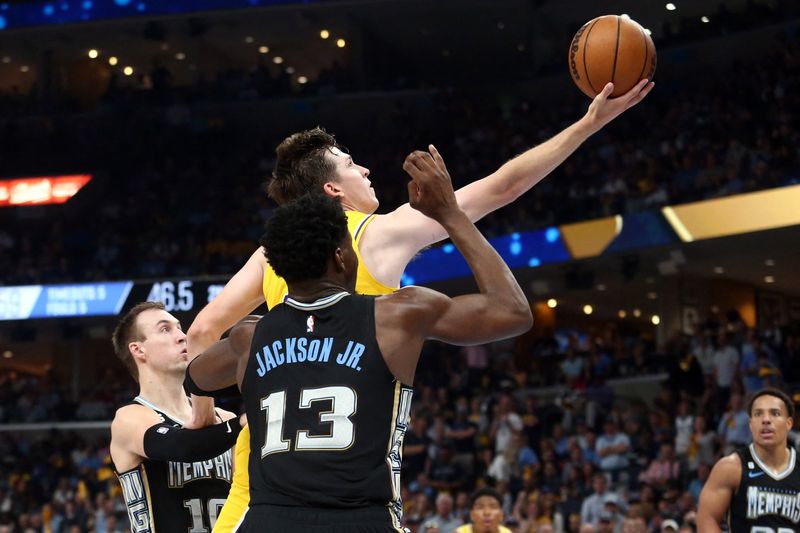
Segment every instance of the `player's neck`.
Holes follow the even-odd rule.
[[[758,456],[759,460],[771,469],[775,473],[781,472],[786,469],[790,460],[791,454],[786,441],[782,443],[767,447],[754,443],[753,448]]]
[[[350,292],[345,285],[338,280],[324,279],[322,280],[316,280],[308,282],[298,282],[289,284],[288,289],[288,295],[291,299],[305,303],[315,301],[330,295],[342,292]]]
[[[140,374],[140,389],[139,396],[170,415],[177,417],[182,421],[187,422],[191,414],[191,405],[184,391],[182,376],[174,375],[159,374],[152,372],[145,372]]]

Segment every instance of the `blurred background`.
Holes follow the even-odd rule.
[[[525,288],[537,320],[531,332],[506,342],[464,349],[428,343],[418,370],[412,427],[406,437],[403,486],[407,526],[414,531],[443,531],[465,519],[466,495],[487,482],[504,493],[507,525],[517,532],[621,531],[623,525],[649,531],[693,527],[697,497],[713,461],[750,438],[743,398],[766,384],[800,392],[800,133],[800,4],[792,0],[593,1],[589,0],[208,0],[198,1],[58,0],[0,2],[0,531],[109,532],[128,530],[126,511],[108,456],[109,420],[139,389],[113,354],[109,338],[118,316],[140,300],[159,299],[187,326],[251,254],[274,205],[264,194],[277,143],[295,131],[322,125],[368,169],[385,214],[407,200],[402,161],[409,152],[435,143],[458,187],[488,175],[508,159],[552,136],[582,116],[591,102],[571,82],[566,57],[571,37],[589,18],[625,13],[648,29],[658,49],[656,88],[645,101],[601,130],[531,192],[479,223]],[[462,259],[447,242],[419,254],[402,279],[456,294],[473,289]],[[630,443],[626,452],[601,461],[598,450],[623,434]]]

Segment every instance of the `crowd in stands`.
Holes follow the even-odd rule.
[[[402,485],[406,525],[414,532],[448,532],[468,518],[469,494],[478,487],[493,486],[502,494],[505,523],[517,533],[611,533],[617,531],[693,533],[697,499],[712,465],[721,456],[750,441],[746,395],[765,386],[779,386],[793,392],[793,384],[800,384],[800,326],[753,329],[746,327],[735,311],[698,326],[696,335],[677,333],[657,353],[648,339],[619,335],[616,322],[598,330],[579,332],[559,331],[551,337],[521,338],[485,346],[458,348],[439,343],[426,344],[417,374],[411,424],[405,436]],[[36,438],[25,432],[0,432],[0,531],[36,532],[112,532],[126,529],[126,513],[110,463],[107,432],[54,431]],[[3,375],[4,383],[20,383],[2,398],[3,421],[29,421],[30,404],[65,403],[66,393],[47,381]],[[107,418],[111,409],[128,401],[134,394],[133,382],[109,376],[97,386],[96,397],[104,396],[106,408],[97,410],[97,418]],[[615,378],[660,381],[659,392],[647,401],[614,386]],[[80,418],[74,410],[67,417]]]

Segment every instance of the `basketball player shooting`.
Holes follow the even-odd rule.
[[[270,197],[280,205],[311,192],[320,192],[337,199],[345,210],[354,248],[358,258],[357,291],[363,294],[388,294],[397,289],[402,274],[410,260],[425,247],[445,238],[446,232],[442,226],[406,204],[387,214],[377,216],[378,201],[370,182],[370,170],[358,164],[339,147],[334,137],[319,128],[292,134],[276,148],[277,158],[269,188]],[[593,101],[584,117],[555,136],[506,163],[493,173],[454,192],[458,204],[473,222],[513,201],[539,182],[595,132],[646,97],[654,85],[645,79],[619,98],[610,99],[614,86],[610,82]],[[199,313],[188,332],[192,355],[203,352],[227,330],[265,301],[269,309],[281,302],[286,292],[286,284],[268,265],[261,247],[231,279],[220,294]],[[247,506],[247,467],[249,448],[249,429],[245,426],[236,447],[236,468],[230,494],[213,533],[230,533]],[[207,398],[194,398],[192,428],[209,424],[213,405]],[[436,157],[440,157],[432,144],[428,150]]]
[[[697,524],[699,533],[713,533],[722,531],[720,526],[727,513],[729,532],[734,533],[790,533],[800,529],[800,471],[797,465],[795,449],[788,447],[788,434],[793,424],[794,406],[790,399],[784,392],[773,389],[764,389],[754,394],[748,407],[753,442],[748,446],[720,459],[714,467],[701,493],[697,516]]]
[[[288,284],[288,297],[256,323],[245,321],[236,326],[228,337],[194,360],[187,371],[187,386],[196,394],[208,394],[238,382],[243,395],[251,431],[250,447],[256,455],[250,462],[250,506],[238,531],[337,531],[360,532],[401,531],[400,451],[409,420],[414,374],[424,341],[430,338],[461,345],[483,343],[518,335],[531,327],[532,317],[527,299],[509,269],[457,204],[451,181],[441,157],[418,151],[407,157],[403,168],[410,174],[409,197],[411,207],[440,224],[464,256],[481,292],[452,298],[430,289],[410,286],[380,297],[355,294],[357,261],[345,214],[337,201],[323,195],[309,195],[279,208],[269,222],[262,242],[270,265]]]

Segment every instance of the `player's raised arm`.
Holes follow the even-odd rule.
[[[266,261],[263,250],[260,246],[252,255],[245,265],[235,274],[220,293],[200,311],[187,332],[187,340],[190,360],[206,350],[215,342],[219,340],[222,334],[264,302],[261,287]],[[214,404],[212,399],[192,395],[193,417],[188,427],[199,428],[213,423]]]
[[[594,100],[583,117],[548,140],[530,149],[506,163],[493,173],[461,188],[455,194],[459,205],[473,222],[514,201],[538,183],[570,156],[587,139],[625,111],[637,104],[652,90],[653,84],[644,79],[625,95],[609,100],[614,85],[609,84]],[[382,282],[390,286],[396,286],[407,263],[423,248],[447,237],[445,229],[435,221],[423,216],[408,204],[404,204],[394,211],[377,217],[366,230],[361,240],[360,252],[370,270]]]
[[[723,521],[731,503],[734,493],[738,486],[741,473],[741,462],[737,454],[732,454],[719,460],[713,468],[709,477],[704,486],[700,496],[696,522],[699,533],[716,533],[721,531],[720,525]]]
[[[431,324],[426,336],[454,343],[479,343],[515,335],[526,331],[532,325],[532,316],[529,305],[524,293],[506,264],[470,220],[462,208],[457,204],[449,174],[442,158],[434,148],[433,155],[423,152],[415,152],[408,156],[403,168],[413,179],[408,185],[410,205],[421,213],[437,221],[444,228],[471,268],[481,294],[441,299],[438,316]]]
[[[432,290],[419,287],[407,287],[380,299],[376,304],[376,322],[379,326],[379,343],[389,366],[395,376],[404,383],[412,383],[422,341],[428,337],[456,344],[476,344],[509,337],[522,333],[532,326],[532,315],[527,299],[508,267],[457,204],[448,172],[441,157],[435,150],[433,155],[423,152],[414,152],[406,158],[404,169],[413,179],[408,185],[410,205],[443,226],[471,268],[481,293],[452,298]]]

